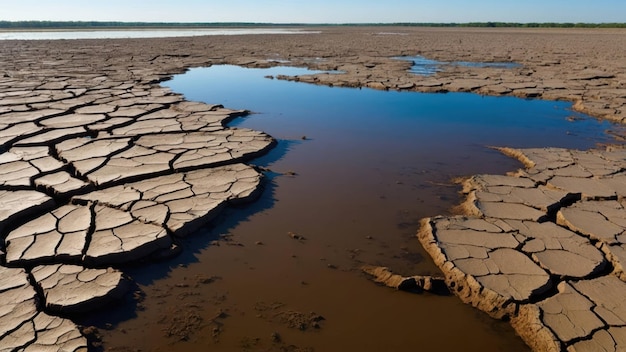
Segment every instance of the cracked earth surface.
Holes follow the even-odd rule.
[[[0,226],[2,236],[0,278],[0,351],[24,350],[87,351],[87,340],[68,316],[89,311],[126,293],[129,280],[115,266],[126,262],[176,254],[176,236],[186,236],[214,217],[229,202],[252,199],[257,193],[261,174],[241,163],[267,151],[276,141],[262,132],[225,127],[226,122],[246,112],[216,105],[188,102],[158,84],[189,67],[228,63],[252,67],[276,66],[276,59],[289,59],[291,65],[344,71],[342,75],[324,74],[278,78],[328,85],[435,92],[457,91],[574,101],[576,110],[621,123],[626,116],[623,31],[462,31],[400,28],[401,35],[381,35],[376,28],[326,29],[322,35],[209,37],[135,40],[13,41],[4,43],[0,51]],[[525,163],[528,168],[509,176],[478,175],[465,182],[465,216],[424,219],[419,238],[443,272],[448,286],[463,300],[497,318],[507,317],[529,346],[538,351],[618,351],[626,345],[626,313],[620,303],[626,291],[623,263],[626,259],[624,151],[620,150],[502,149]],[[451,67],[429,78],[407,73],[410,64],[391,57],[420,54],[438,60],[513,61],[523,65],[514,69]]]
[[[623,166],[626,154],[624,149],[581,151],[549,148],[518,150],[503,147],[503,152],[524,162],[528,168],[507,176],[477,175],[465,181],[464,190],[468,198],[462,205],[466,216],[429,218],[424,220],[419,236],[421,242],[445,274],[448,286],[461,299],[496,318],[507,318],[529,346],[538,351],[617,351],[624,348],[623,332],[625,317],[620,298],[626,293],[623,264],[625,222],[624,196],[626,192],[626,174]]]
[[[175,252],[174,237],[188,234],[207,222],[229,201],[254,198],[262,176],[252,168],[240,163],[268,150],[276,141],[262,132],[224,127],[224,121],[246,113],[204,104],[184,102],[182,97],[161,88],[145,88],[110,80],[105,76],[96,77],[87,85],[82,74],[59,77],[55,74],[48,82],[19,83],[20,89],[5,83],[2,99],[2,147],[0,179],[0,227],[4,234],[3,254],[6,267],[2,267],[5,284],[1,291],[4,328],[0,331],[1,350],[38,350],[44,346],[66,351],[87,349],[86,340],[70,320],[49,316],[45,312],[64,315],[87,312],[125,294],[129,286],[121,272],[109,266]],[[97,82],[97,87],[82,88]]]

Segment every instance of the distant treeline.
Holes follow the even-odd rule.
[[[112,22],[90,21],[0,21],[0,28],[5,29],[52,29],[56,28],[79,29],[84,28],[88,29],[93,28],[205,28],[244,27],[268,27],[291,26],[336,26],[337,24],[303,24],[297,23],[283,24],[243,22],[225,23],[192,23],[184,22],[180,23],[166,22]],[[402,26],[425,27],[468,27],[501,28],[505,27],[512,28],[626,28],[626,23],[523,23],[501,22],[472,22],[468,23],[374,23],[340,24],[342,26]]]
[[[404,26],[414,26],[437,27],[473,27],[496,28],[500,28],[504,27],[511,28],[626,28],[626,23],[557,23],[553,22],[541,23],[524,23],[502,22],[471,22],[469,23],[415,23],[417,24],[409,23],[398,23],[395,25]]]

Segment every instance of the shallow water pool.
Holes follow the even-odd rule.
[[[506,323],[495,321],[451,296],[417,295],[377,286],[360,273],[359,267],[364,264],[387,266],[399,274],[436,274],[438,270],[422,250],[415,236],[420,218],[446,213],[460,200],[452,178],[479,173],[504,173],[522,166],[487,146],[588,148],[611,140],[603,131],[613,126],[572,112],[568,103],[478,96],[466,93],[430,94],[327,87],[270,79],[265,76],[310,74],[307,70],[293,68],[249,69],[233,66],[219,66],[192,70],[163,84],[191,100],[218,103],[232,109],[248,109],[254,113],[229,125],[266,131],[279,140],[278,147],[251,163],[268,168],[266,189],[258,201],[242,208],[228,210],[218,221],[197,235],[183,241],[184,253],[170,261],[128,271],[146,294],[141,310],[132,311],[133,318],[100,317],[101,321],[119,320],[114,330],[105,333],[105,347],[171,351],[215,350],[372,351],[413,351],[417,348],[430,351],[528,351]],[[191,332],[183,339],[169,333],[184,325]],[[324,317],[315,328],[306,324],[306,316]],[[287,233],[295,233],[305,239],[295,240]]]
[[[360,150],[393,158],[399,151],[392,146],[401,145],[403,152],[435,154],[435,150],[452,150],[459,155],[468,155],[469,150],[483,149],[488,146],[533,147],[545,146],[575,148],[586,148],[612,140],[604,131],[614,127],[611,123],[603,122],[572,111],[570,103],[502,97],[481,96],[469,93],[423,93],[328,87],[269,79],[268,76],[308,74],[315,72],[298,68],[278,67],[267,69],[252,69],[225,65],[201,69],[193,69],[164,84],[173,90],[184,94],[187,99],[221,104],[229,108],[244,108],[253,112],[253,116],[235,121],[230,125],[261,129],[280,139],[297,139],[304,135],[316,139],[315,144],[342,144],[359,147],[350,149],[356,152]],[[354,144],[365,140],[369,143]]]

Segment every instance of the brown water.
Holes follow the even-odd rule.
[[[496,121],[481,124],[470,120],[440,121],[444,126],[399,116],[395,108],[432,113],[442,106],[403,107],[398,100],[413,96],[393,95],[385,110],[376,110],[381,98],[367,98],[361,103],[349,100],[360,91],[334,89],[332,95],[321,97],[307,93],[305,101],[292,99],[294,89],[331,89],[288,82],[270,82],[286,85],[289,95],[287,103],[267,99],[278,94],[254,87],[254,94],[242,92],[240,83],[229,96],[220,96],[209,88],[194,88],[209,94],[207,98],[192,97],[186,90],[187,98],[222,103],[234,108],[245,108],[264,113],[234,122],[238,125],[263,130],[279,139],[279,146],[268,155],[252,162],[269,168],[262,197],[253,204],[228,209],[218,220],[195,236],[182,240],[183,254],[167,262],[125,269],[138,283],[139,303],[130,298],[126,305],[98,315],[83,323],[104,327],[111,322],[112,330],[101,329],[105,348],[116,351],[518,351],[529,351],[506,322],[495,321],[451,296],[407,293],[379,286],[369,280],[358,268],[364,264],[388,266],[397,273],[408,275],[438,274],[438,270],[422,249],[415,236],[420,218],[447,213],[460,199],[451,178],[478,173],[502,174],[522,166],[484,145],[538,146],[547,144],[586,148],[609,139],[601,134],[605,126],[590,120],[567,122],[568,111],[554,108],[551,102],[521,102],[543,106],[530,111],[505,105],[521,103],[517,100],[495,100],[523,117],[512,116],[517,126]],[[447,102],[461,114],[489,115],[498,110],[489,104],[472,113],[469,108],[472,95],[448,95],[462,101],[462,105]],[[545,114],[558,116],[538,126],[531,118],[545,119]],[[219,92],[230,90],[219,80]],[[361,91],[371,97],[384,92]],[[370,115],[388,118],[377,122]],[[280,112],[266,112],[280,106]],[[293,232],[305,239],[293,239]],[[232,100],[239,96],[244,102]]]
[[[298,169],[298,176],[277,176],[271,181],[259,202],[245,208],[231,209],[206,233],[184,240],[185,253],[168,263],[130,270],[145,294],[143,309],[136,312],[136,318],[124,321],[105,333],[106,347],[124,346],[145,351],[284,351],[292,345],[304,350],[329,351],[528,351],[507,324],[493,320],[484,314],[459,302],[455,297],[408,293],[379,286],[368,280],[359,270],[361,264],[385,265],[403,274],[436,274],[438,270],[422,250],[415,236],[419,219],[425,216],[443,213],[456,202],[456,188],[436,186],[418,189],[412,185],[392,182],[374,193],[366,180],[357,180],[334,173],[335,185],[323,181],[323,173],[314,167],[305,167],[288,154],[272,164],[273,169]],[[310,319],[311,311],[324,318],[316,329]],[[340,191],[344,184],[358,185],[358,191]],[[290,231],[303,236],[305,240],[296,240],[287,235]],[[207,241],[227,234],[211,246]],[[277,332],[282,342],[273,342],[272,336]],[[514,163],[502,158],[501,162],[512,167]],[[298,328],[303,322],[305,330]]]

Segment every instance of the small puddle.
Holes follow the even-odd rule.
[[[415,236],[420,218],[446,213],[459,202],[458,188],[451,183],[451,178],[478,173],[504,174],[522,165],[485,146],[589,148],[611,140],[604,132],[612,125],[572,112],[568,103],[510,98],[483,97],[465,93],[431,94],[326,87],[265,78],[269,76],[311,74],[306,70],[294,68],[249,69],[233,66],[219,66],[203,69],[194,69],[163,84],[190,100],[224,104],[227,108],[253,110],[253,115],[233,121],[230,125],[266,131],[279,140],[277,149],[251,163],[269,168],[265,191],[256,203],[227,211],[214,224],[197,235],[183,240],[184,253],[170,261],[127,270],[145,293],[145,299],[137,305],[102,314],[86,324],[114,323],[115,329],[103,332],[105,347],[117,350],[183,351],[216,350],[251,351],[414,351],[416,346],[429,351],[529,351],[506,322],[495,321],[451,296],[417,295],[377,286],[359,272],[362,264],[387,266],[401,274],[437,274],[437,269],[421,248]],[[293,239],[288,232],[299,234],[304,239]]]
[[[445,69],[445,66],[457,66],[481,68],[493,68],[510,69],[522,67],[522,64],[511,62],[474,62],[464,61],[444,62],[428,59],[422,56],[403,56],[399,57],[396,57],[396,59],[407,61],[411,61],[412,65],[409,71],[415,74],[425,76],[433,75]]]
[[[444,63],[434,60],[428,59],[424,57],[420,56],[403,56],[399,57],[396,57],[396,59],[413,62],[409,71],[414,74],[419,75],[426,76],[433,75],[442,70],[441,65]]]
[[[456,62],[449,63],[451,65],[468,67],[487,68],[495,68],[510,69],[524,67],[521,64],[513,62],[475,62],[460,61]]]

